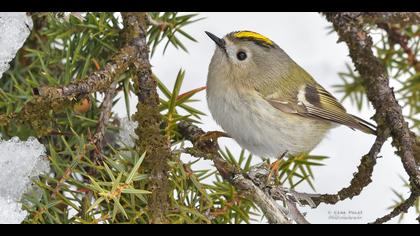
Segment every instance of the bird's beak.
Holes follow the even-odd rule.
[[[217,46],[223,49],[225,49],[225,44],[226,44],[224,40],[207,31],[204,32],[211,38],[209,39],[211,39],[215,42]]]

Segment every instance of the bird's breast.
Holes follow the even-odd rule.
[[[329,124],[301,117],[297,115],[284,113],[274,108],[255,91],[249,91],[237,88],[226,83],[222,86],[218,83],[215,84],[208,80],[207,97],[208,106],[213,117],[218,124],[234,139],[244,148],[250,150],[254,155],[276,157],[287,151],[292,154],[311,151],[322,139],[330,128]]]

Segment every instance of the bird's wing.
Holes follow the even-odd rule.
[[[296,114],[302,116],[331,122],[345,125],[353,129],[357,129],[370,134],[376,134],[376,127],[372,124],[358,117],[348,114],[343,106],[327,91],[322,86],[318,85],[306,85],[302,86],[295,96],[286,98],[287,97],[282,97],[280,93],[274,93],[264,97],[272,106],[281,111],[292,114]]]

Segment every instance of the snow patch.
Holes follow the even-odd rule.
[[[2,77],[3,73],[9,69],[9,63],[15,56],[17,52],[22,46],[29,35],[32,28],[33,24],[31,17],[27,16],[25,12],[0,12],[0,78]]]
[[[42,173],[48,173],[50,169],[49,162],[45,156],[46,149],[36,138],[30,137],[25,141],[21,141],[18,137],[14,137],[7,141],[0,138],[0,223],[20,223],[25,217],[27,213],[21,209],[20,203],[23,194],[32,190],[34,190],[33,181],[36,178]]]

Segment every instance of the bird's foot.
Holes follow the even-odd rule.
[[[205,134],[201,136],[200,137],[198,141],[199,142],[206,143],[208,141],[217,141],[218,138],[223,137],[230,137],[227,133],[219,131],[210,131]]]
[[[217,139],[221,137],[229,137],[226,133],[219,131],[210,131],[208,132],[203,134],[199,136],[195,142],[197,146],[203,150],[205,150],[208,152],[217,152],[218,146]]]
[[[270,180],[273,175],[276,176],[278,175],[279,170],[284,162],[283,159],[286,155],[287,155],[288,151],[286,151],[283,153],[278,157],[276,158],[278,159],[271,164],[270,165],[270,174],[268,176],[268,180]]]

